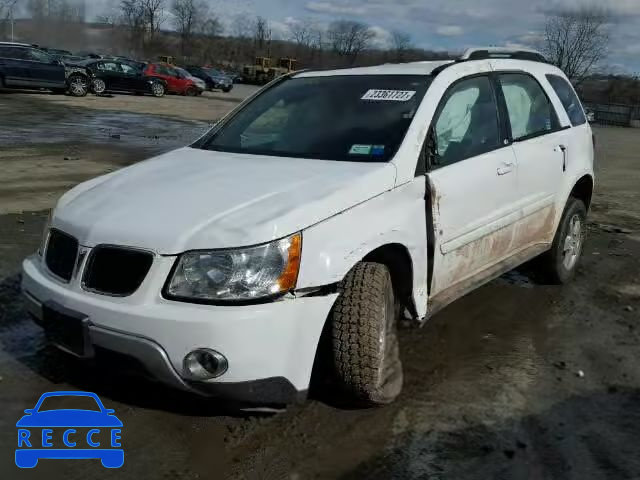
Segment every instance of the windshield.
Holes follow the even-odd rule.
[[[216,151],[316,159],[367,162],[385,162],[391,159],[398,149],[431,81],[431,77],[402,75],[369,75],[365,76],[332,76],[288,79],[259,95],[228,121],[205,142],[202,148]]]
[[[222,74],[223,73],[215,69],[204,69],[209,75],[214,76],[221,76]]]

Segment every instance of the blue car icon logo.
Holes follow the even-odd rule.
[[[18,447],[15,452],[15,464],[21,468],[34,468],[40,459],[100,459],[105,468],[120,468],[124,462],[124,452],[120,444],[122,423],[114,414],[114,410],[106,409],[95,393],[75,391],[46,392],[40,398],[34,408],[25,410],[25,415],[17,422],[18,432]],[[80,403],[83,408],[68,408],[69,403]],[[53,405],[67,402],[60,408],[49,408]]]

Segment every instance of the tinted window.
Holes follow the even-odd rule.
[[[402,141],[430,82],[430,78],[425,76],[385,75],[365,76],[332,76],[288,79],[262,93],[235,115],[206,143],[204,148],[221,151],[317,159],[365,162],[384,162],[392,158]]]
[[[54,60],[52,56],[42,51],[35,49],[27,49],[27,57],[29,60],[41,62],[46,63],[50,63]]]
[[[137,74],[138,71],[136,69],[129,65],[125,64],[120,64],[120,67],[125,74],[133,75]]]
[[[503,74],[499,76],[506,103],[511,126],[513,140],[520,140],[536,136],[556,130],[559,126],[555,111],[542,87],[533,77],[522,74]]]
[[[97,65],[98,70],[104,71],[115,72],[119,72],[119,68],[117,64],[112,62],[102,62]]]
[[[497,106],[490,82],[487,77],[478,77],[459,82],[446,93],[443,104],[434,127],[439,158],[439,165],[445,165],[483,154],[496,148],[500,143],[500,138]]]
[[[15,59],[28,59],[27,48],[18,47],[5,46],[0,48],[0,57]]]
[[[584,111],[579,99],[574,90],[567,80],[559,76],[553,75],[547,75],[547,79],[554,89],[561,101],[573,126],[583,125],[587,122]]]

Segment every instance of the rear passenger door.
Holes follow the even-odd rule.
[[[29,86],[31,81],[27,66],[27,51],[26,47],[10,46],[5,45],[0,47],[0,71],[3,73],[6,86]]]
[[[557,203],[562,191],[568,152],[568,131],[561,126],[555,109],[544,89],[536,78],[524,72],[498,73],[496,77],[508,119],[509,135],[518,164],[517,181],[519,196],[517,203],[521,218],[519,226],[515,231],[514,244],[518,250],[536,245],[549,243],[554,239],[556,215],[563,213],[557,211]]]
[[[65,71],[65,67],[56,59],[50,55],[40,50],[33,48],[28,48],[26,51],[26,60],[25,65],[29,73],[31,85],[35,87],[52,88],[64,88],[66,84]]]
[[[431,199],[434,236],[434,261],[430,295],[433,299],[440,293],[446,298],[449,290],[458,293],[473,280],[491,274],[491,269],[510,256],[517,213],[516,206],[518,196],[516,159],[507,138],[499,114],[496,92],[488,74],[464,79],[453,84],[445,94],[434,117],[429,136],[435,144],[436,165],[432,165],[428,176]]]

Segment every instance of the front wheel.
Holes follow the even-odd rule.
[[[185,91],[185,95],[191,97],[196,96],[197,94],[197,90],[193,88],[189,88]]]
[[[87,80],[84,76],[80,75],[73,75],[69,78],[68,85],[68,90],[71,95],[77,97],[83,97],[87,95],[88,91],[88,84]]]
[[[99,95],[103,94],[106,90],[106,83],[101,79],[94,79],[92,82],[91,88],[94,94]]]
[[[339,295],[332,312],[332,340],[333,360],[339,383],[351,402],[363,406],[380,406],[390,403],[400,394],[403,383],[403,372],[400,358],[396,322],[396,301],[389,269],[383,264],[368,262],[361,262],[350,271],[339,286]]]
[[[581,200],[570,197],[566,206],[552,245],[551,249],[539,258],[539,265],[546,281],[553,284],[563,284],[569,282],[574,276],[581,257],[586,236],[586,219],[587,213],[585,205]]]

